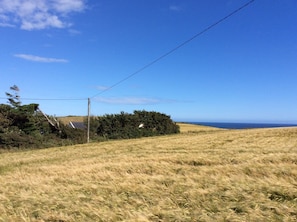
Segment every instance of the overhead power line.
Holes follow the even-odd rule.
[[[24,100],[48,100],[46,101],[52,100],[56,101],[58,100],[67,101],[82,100],[87,100],[87,98],[22,98],[22,97],[19,99]]]
[[[87,100],[87,98],[24,98],[20,97],[20,100],[29,100],[44,101],[49,101],[51,100],[56,101],[60,100],[65,101],[83,100]],[[6,100],[9,98],[5,97],[0,97],[0,99]]]
[[[227,15],[210,25],[204,29],[187,40],[178,45],[169,51],[165,53],[149,63],[145,65],[136,71],[127,76],[109,87],[103,90],[91,97],[89,98],[93,98],[99,95],[104,93],[104,92],[108,91],[117,86],[148,68],[161,60],[166,57],[173,53],[179,49],[192,41],[203,34],[221,23],[240,11],[248,6],[254,2],[256,0],[251,0]]]

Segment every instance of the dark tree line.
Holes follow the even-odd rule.
[[[48,147],[84,143],[86,142],[86,130],[74,129],[57,121],[54,117],[48,116],[39,109],[39,104],[34,104],[22,105],[19,94],[19,88],[15,86],[10,87],[11,92],[6,94],[8,100],[8,104],[0,104],[0,149],[44,148]],[[90,126],[90,136],[92,141],[99,141],[111,139],[124,139],[145,137],[179,133],[179,126],[173,122],[169,116],[158,112],[136,111],[132,114],[122,112],[119,114],[109,114],[99,117],[91,117]]]

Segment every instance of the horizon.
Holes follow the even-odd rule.
[[[195,123],[193,124],[199,123],[204,124],[202,123],[208,124],[206,123],[211,123],[216,124],[214,123],[222,124],[226,123],[227,124],[267,124],[274,124],[279,125],[277,124],[284,125],[297,125],[297,121],[288,121],[288,122],[273,120],[263,121],[265,120],[207,120],[191,119],[183,118],[175,119],[170,116],[172,120],[172,121],[180,123]],[[64,116],[54,116],[57,118],[63,118],[68,117],[66,118],[77,117],[83,117],[87,118],[89,116],[87,115],[80,115],[82,116],[76,115],[68,115]],[[107,113],[109,114],[97,115],[89,115],[92,116],[102,116],[110,114],[121,114],[119,113]],[[149,112],[154,110],[144,110]],[[164,113],[162,114],[169,115],[165,113]]]

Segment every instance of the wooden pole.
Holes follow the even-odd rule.
[[[88,98],[88,115],[87,119],[88,117],[87,124],[87,143],[89,143],[90,137],[89,139],[90,135],[90,98]]]

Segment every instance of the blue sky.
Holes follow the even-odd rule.
[[[43,111],[50,115],[87,115],[87,98],[91,98],[91,115],[100,115],[138,110],[156,111],[169,115],[177,121],[270,122],[297,123],[297,0],[256,0],[247,7],[159,61],[134,75],[137,71],[248,2],[248,0],[39,0],[0,0],[0,91],[1,103],[6,103],[5,94],[13,84],[17,85],[20,89],[21,100],[23,104],[38,103]]]

